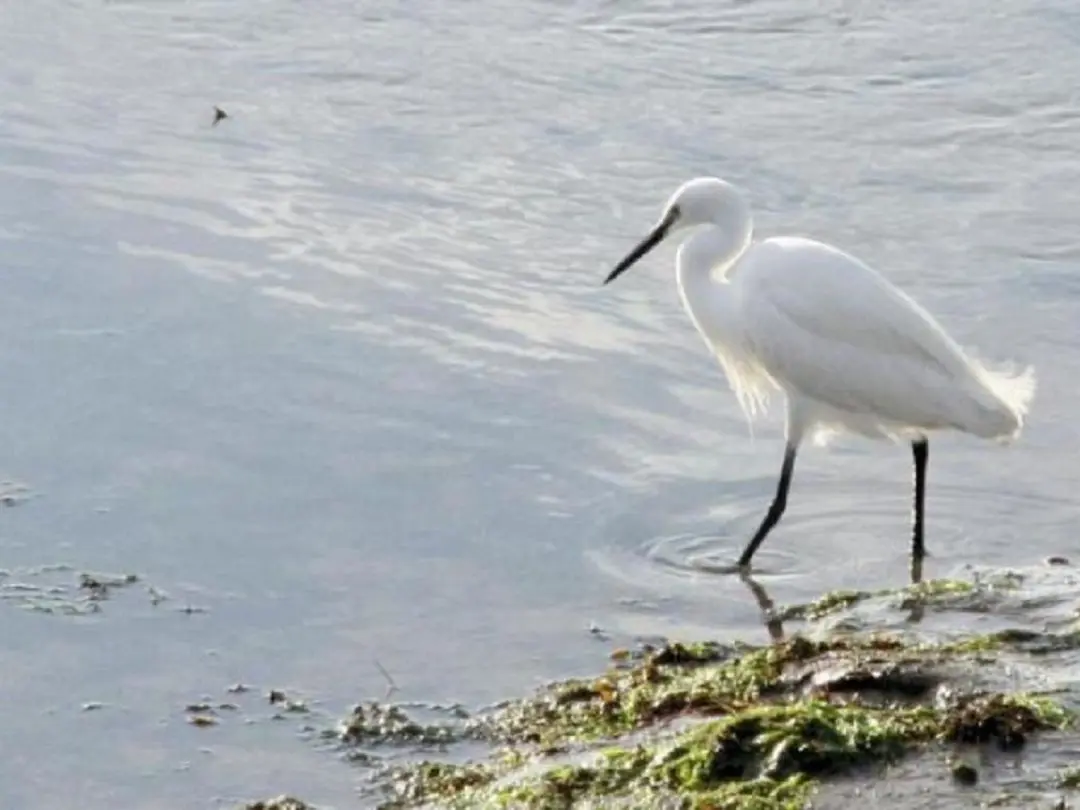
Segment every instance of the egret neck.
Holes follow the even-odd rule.
[[[736,303],[736,292],[728,275],[752,242],[752,222],[747,212],[733,227],[731,219],[722,225],[710,225],[702,227],[682,244],[677,253],[676,265],[677,284],[683,304],[700,333],[712,344],[730,345],[735,336],[730,332],[737,331],[740,319]]]

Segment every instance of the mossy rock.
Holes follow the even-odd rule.
[[[1021,604],[1016,577],[1006,576],[974,583],[940,580],[893,591],[833,593],[808,605],[784,609],[785,618],[808,622],[807,634],[765,646],[703,642],[677,642],[612,653],[613,665],[601,675],[554,683],[527,697],[452,723],[425,725],[400,707],[372,704],[359,705],[339,728],[338,739],[348,749],[389,756],[374,778],[382,808],[521,808],[528,810],[664,807],[691,810],[800,810],[846,786],[837,776],[877,779],[887,768],[936,767],[943,783],[959,790],[991,792],[992,770],[957,775],[952,766],[971,746],[1015,751],[1041,732],[1073,729],[1073,711],[1048,695],[1016,689],[1017,678],[1025,673],[1044,682],[1049,663],[1065,661],[1080,645],[1080,630],[1056,634],[1017,628],[955,638],[855,633],[825,635],[814,621],[876,598],[903,610],[928,607],[983,613],[986,605]],[[1035,791],[1074,789],[1080,782],[1076,772],[1055,772]],[[1009,793],[987,801],[1010,801]],[[432,750],[447,761],[432,761]]]
[[[957,743],[992,743],[1005,750],[1021,747],[1032,733],[1067,727],[1072,714],[1046,697],[1022,693],[965,691],[948,683],[968,652],[962,645],[926,645],[883,635],[813,641],[800,637],[770,647],[734,649],[711,644],[673,644],[652,651],[634,665],[613,670],[598,678],[573,680],[549,687],[530,699],[515,702],[472,724],[473,733],[514,747],[514,754],[488,763],[439,767],[431,763],[400,771],[384,807],[433,806],[554,810],[584,806],[603,798],[606,806],[670,806],[684,808],[791,810],[804,807],[822,779],[896,761],[915,750]],[[981,653],[1002,643],[998,641],[969,645]],[[685,727],[672,732],[672,722]]]

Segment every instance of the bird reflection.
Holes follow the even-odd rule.
[[[739,571],[739,578],[748,588],[761,611],[763,622],[772,642],[776,644],[782,643],[785,638],[782,616],[776,611],[775,603],[762,583],[754,579],[748,571]],[[907,619],[908,623],[915,624],[923,620],[925,613],[925,601],[917,593],[909,601],[910,612]],[[923,582],[923,557],[914,555],[911,559],[910,574],[910,583],[914,586]]]
[[[766,628],[773,642],[778,644],[784,640],[784,634],[782,620],[775,610],[775,604],[762,584],[752,578],[748,571],[739,574],[741,580],[750,590],[762,613]]]
[[[922,597],[917,595],[912,599],[911,611],[908,617],[908,623],[915,624],[921,622],[925,614],[925,603]],[[911,565],[910,572],[912,585],[919,585],[923,580],[923,557],[913,555],[911,559]]]
[[[923,580],[923,564],[924,558],[921,556],[912,556],[910,572],[911,576],[911,584],[914,585],[920,584]]]

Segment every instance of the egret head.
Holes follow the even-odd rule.
[[[733,185],[714,177],[699,177],[686,182],[670,197],[659,221],[648,235],[611,271],[604,283],[609,283],[642,258],[667,237],[685,228],[709,224],[724,227],[735,212],[744,217],[748,216],[746,206],[741,195]]]

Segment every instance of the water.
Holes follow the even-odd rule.
[[[950,437],[932,447],[928,574],[962,574],[965,564],[1026,565],[1074,549],[1080,226],[1076,209],[1080,15],[1063,0],[818,4],[813,12],[790,0],[706,4],[545,2],[406,3],[47,0],[5,4],[0,36],[0,160],[2,476],[29,495],[0,513],[0,567],[7,570],[0,666],[5,729],[0,747],[0,801],[6,807],[101,809],[214,807],[289,790],[329,806],[352,806],[359,775],[312,735],[357,700],[383,694],[386,668],[404,699],[491,701],[553,677],[597,669],[609,648],[587,630],[593,621],[615,640],[660,633],[767,639],[744,587],[704,569],[733,557],[767,506],[782,451],[778,412],[750,434],[714,365],[677,305],[668,248],[606,290],[598,282],[652,221],[673,186],[696,173],[719,173],[748,189],[761,233],[802,232],[838,243],[882,268],[985,356],[1036,364],[1041,382],[1028,432],[1010,451]],[[910,471],[907,451],[851,441],[802,455],[787,519],[759,555],[772,598],[789,603],[841,586],[880,587],[904,582]],[[138,574],[96,613],[76,616],[18,608],[82,604],[73,588],[80,570]],[[240,704],[210,730],[188,725],[184,706],[203,697]],[[311,701],[315,715],[275,721],[263,695],[273,687]],[[211,129],[214,103],[231,116]],[[155,606],[147,585],[170,597]],[[258,691],[230,696],[237,681]]]

